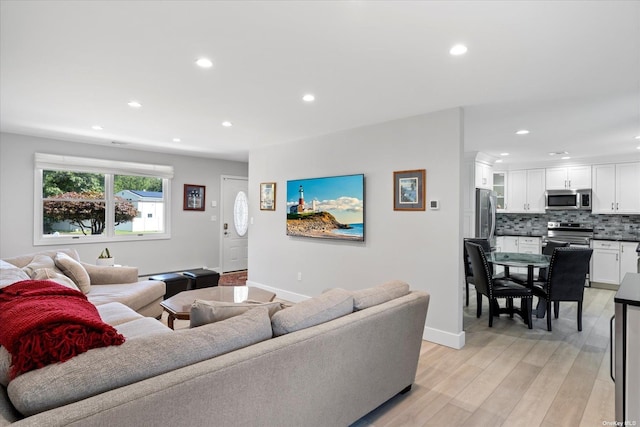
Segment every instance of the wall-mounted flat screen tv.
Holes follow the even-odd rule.
[[[304,179],[287,181],[287,235],[316,238],[349,240],[354,241],[364,241],[365,219],[364,188],[364,174],[359,174],[351,175]]]

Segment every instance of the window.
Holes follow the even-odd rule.
[[[173,176],[173,167],[165,166],[64,156],[36,153],[35,203],[37,207],[34,223],[34,245],[106,241],[169,238],[169,195],[170,181]]]

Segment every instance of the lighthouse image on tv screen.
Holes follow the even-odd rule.
[[[295,236],[356,241],[364,241],[364,174],[351,175],[295,180],[287,181],[287,235]]]

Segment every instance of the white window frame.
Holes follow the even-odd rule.
[[[112,160],[87,158],[41,153],[35,153],[34,184],[34,246],[105,242],[158,240],[171,238],[170,226],[171,222],[171,181],[173,177],[173,166],[158,165]],[[106,226],[104,235],[84,235],[76,236],[62,235],[56,236],[44,234],[43,225],[43,170],[51,170],[105,174]],[[163,201],[165,208],[163,233],[147,233],[120,235],[115,235],[115,209],[113,189],[113,175],[132,175],[162,178],[163,182]]]

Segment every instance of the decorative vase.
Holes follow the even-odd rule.
[[[109,258],[97,258],[96,261],[96,265],[101,266],[114,266],[115,262],[115,261],[113,257]]]

